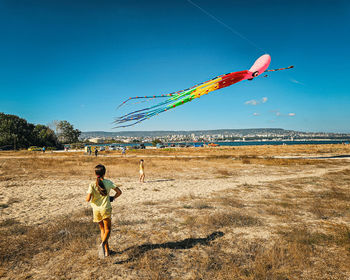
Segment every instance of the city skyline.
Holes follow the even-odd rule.
[[[261,128],[259,129],[232,129],[210,130],[186,131],[138,131],[108,132],[98,131],[82,132],[79,139],[85,140],[101,142],[113,140],[113,141],[132,142],[135,140],[142,142],[150,142],[155,139],[160,139],[166,142],[183,141],[224,141],[228,140],[233,141],[240,141],[248,139],[252,139],[264,141],[268,139],[271,140],[278,140],[287,139],[292,141],[326,139],[340,139],[348,141],[350,140],[350,134],[340,133],[307,132],[279,129]]]

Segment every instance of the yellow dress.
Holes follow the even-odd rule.
[[[112,212],[112,208],[109,197],[110,190],[116,188],[116,187],[112,181],[105,179],[104,178],[103,183],[107,192],[107,196],[102,196],[99,192],[96,186],[96,182],[91,182],[88,189],[87,193],[92,195],[92,197],[90,203],[93,210],[93,221],[95,222],[99,222],[103,220],[103,219],[110,218]]]
[[[141,162],[140,165],[140,175],[144,175],[144,166]]]

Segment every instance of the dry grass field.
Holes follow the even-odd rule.
[[[85,155],[80,152],[60,153],[12,152],[0,152],[0,279],[280,279],[350,279],[350,145],[297,145],[293,146],[262,146],[172,149],[127,151],[126,157],[122,157],[118,151],[101,153],[97,158]],[[124,194],[113,203],[112,230],[110,244],[113,254],[105,259],[98,259],[99,229],[92,221],[92,212],[89,204],[84,201],[89,182],[94,179],[94,165],[103,163],[107,168],[107,177],[119,185]],[[138,184],[138,162],[142,157],[145,161],[146,183]]]

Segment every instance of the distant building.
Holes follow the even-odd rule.
[[[96,143],[102,143],[105,141],[101,138],[91,138],[90,137],[89,142]]]

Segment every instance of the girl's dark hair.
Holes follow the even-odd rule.
[[[102,178],[105,174],[106,170],[105,166],[101,164],[100,164],[95,167],[95,173],[97,177],[96,180],[96,187],[97,187],[99,192],[102,196],[106,196],[107,195],[107,191],[103,183],[103,178]]]

